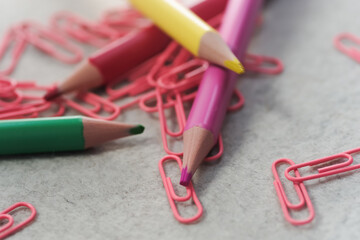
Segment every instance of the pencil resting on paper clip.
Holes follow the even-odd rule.
[[[155,24],[193,54],[208,61],[229,69],[239,74],[244,72],[243,66],[219,34],[210,26],[189,10],[175,0],[130,0],[133,6],[147,17],[154,21]]]
[[[84,62],[66,79],[55,88],[44,96],[45,100],[50,101],[61,95],[74,91],[85,91],[102,85],[117,79],[117,78],[164,50],[171,40],[170,38],[154,25],[133,33],[113,42],[97,52]],[[227,0],[206,0],[198,4],[191,8],[199,17],[205,20],[209,20],[222,12],[225,8]]]
[[[213,65],[211,65],[206,71],[201,81],[197,95],[195,99],[186,123],[183,139],[184,144],[183,165],[180,181],[180,185],[188,186],[192,177],[200,164],[216,143],[221,127],[223,121],[236,83],[237,75],[234,73]],[[230,0],[226,8],[220,29],[220,33],[230,47],[240,59],[244,58],[247,45],[251,35],[258,12],[262,2],[261,0]]]
[[[145,128],[141,125],[132,125],[77,116],[72,117],[58,117],[33,119],[7,120],[0,121],[0,155],[53,152],[68,151],[82,150],[99,145],[105,142],[128,136],[142,133]]]

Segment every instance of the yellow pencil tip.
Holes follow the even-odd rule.
[[[224,61],[224,66],[229,69],[239,74],[241,74],[245,72],[245,70],[243,66],[238,59],[234,59],[232,60],[228,60]]]

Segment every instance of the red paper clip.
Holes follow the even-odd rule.
[[[352,165],[353,161],[351,154],[359,152],[360,148],[357,148],[352,150],[326,157],[299,164],[294,164],[296,165],[291,166],[285,170],[285,174],[286,178],[294,182],[301,182],[313,179],[319,178],[336,174],[351,171],[360,168],[360,164]],[[301,176],[291,176],[290,173],[292,171],[298,171],[301,167],[312,166],[323,163],[327,163],[337,159],[345,158],[346,157],[347,161],[320,168],[318,169],[318,173],[312,175],[300,177]]]
[[[274,75],[279,74],[283,71],[284,67],[282,62],[278,59],[273,57],[263,56],[246,53],[244,64],[246,70],[265,74]]]
[[[8,67],[4,68],[5,69],[0,70],[0,75],[10,75],[13,71],[18,63],[20,58],[26,47],[26,40],[22,37],[18,36],[15,32],[13,28],[10,28],[7,32],[2,40],[1,39],[0,46],[0,60],[4,57],[5,53],[11,48],[12,45],[11,59]]]
[[[337,49],[345,54],[354,60],[360,63],[360,38],[359,38],[354,35],[350,33],[344,33],[337,35],[334,40],[334,44]],[[357,45],[357,47],[346,46],[343,42],[343,40],[346,40],[352,42],[352,43]]]
[[[275,161],[272,165],[272,171],[275,179],[273,183],[285,218],[287,221],[294,225],[301,225],[306,224],[312,221],[315,215],[314,209],[304,183],[292,183],[299,199],[299,204],[292,204],[288,199],[286,195],[278,174],[276,166],[281,163],[286,163],[291,165],[295,165],[293,161],[289,159],[280,159]],[[290,214],[289,209],[295,210],[299,210],[307,206],[309,212],[309,216],[305,219],[301,220],[294,219]],[[300,177],[299,171],[295,170],[295,176]]]
[[[105,25],[101,24],[93,23],[89,21],[85,20],[80,17],[68,12],[58,12],[53,16],[51,20],[51,24],[54,28],[63,32],[67,34],[77,40],[81,42],[86,43],[92,45],[96,47],[102,47],[119,37],[118,33],[113,29]]]
[[[183,223],[191,223],[197,220],[201,217],[203,212],[203,208],[197,196],[193,187],[192,183],[187,187],[186,188],[187,193],[185,197],[178,196],[175,192],[170,178],[166,176],[163,166],[164,162],[171,160],[175,160],[178,164],[181,171],[182,167],[182,164],[181,159],[177,156],[173,156],[169,155],[164,157],[160,160],[158,165],[160,173],[169,202],[170,205],[175,218],[180,222]],[[194,217],[187,218],[183,218],[179,213],[177,209],[175,201],[182,202],[189,200],[191,197],[196,206],[197,206],[198,210]]]
[[[6,209],[0,213],[1,218],[7,218],[9,221],[5,226],[0,229],[0,239],[3,239],[25,227],[27,225],[32,221],[33,221],[36,215],[36,209],[29,203],[23,202],[19,202],[15,204]],[[15,226],[13,226],[14,221],[9,219],[13,219],[12,218],[12,216],[8,213],[20,207],[24,207],[28,208],[31,212],[31,215],[24,221],[20,223]]]
[[[16,27],[17,34],[22,36],[28,42],[40,50],[49,55],[65,63],[72,64],[77,63],[81,61],[83,56],[82,50],[54,31],[46,28],[34,22],[24,22]],[[63,53],[63,51],[67,51],[67,54]],[[62,50],[58,50],[58,48]]]

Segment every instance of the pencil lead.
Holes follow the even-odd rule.
[[[245,70],[243,66],[238,59],[234,58],[236,59],[230,60],[225,60],[224,62],[224,66],[229,69],[239,74],[241,74],[245,72]]]
[[[60,90],[56,87],[55,87],[45,94],[44,99],[44,100],[49,101],[50,101],[56,98],[61,95],[61,92],[58,91]]]
[[[182,170],[180,182],[180,185],[185,186],[185,187],[189,185],[192,177],[192,174],[191,173],[187,171],[187,167],[185,168],[182,169]]]
[[[145,127],[141,125],[138,125],[134,127],[129,130],[129,133],[132,135],[140,134],[143,133],[143,132],[145,128]]]

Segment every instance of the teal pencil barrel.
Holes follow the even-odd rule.
[[[47,118],[12,120],[4,120],[0,121],[0,155],[35,153],[50,152],[69,151],[80,150],[84,149],[85,143],[83,132],[83,124],[82,117],[62,117],[60,118]]]

